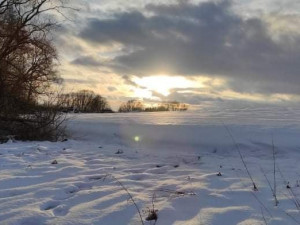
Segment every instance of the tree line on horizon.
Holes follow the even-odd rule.
[[[67,93],[59,95],[58,99],[60,107],[60,111],[68,113],[68,112],[81,113],[112,113],[114,112],[111,108],[106,98],[101,96],[102,95],[96,94],[90,90],[79,90],[81,91]],[[123,113],[130,112],[151,112],[174,111],[184,111],[188,110],[188,104],[181,103],[176,101],[164,102],[158,103],[152,106],[147,106],[140,100],[133,99],[121,104],[117,112]]]
[[[119,108],[118,112],[153,112],[172,111],[184,111],[188,110],[188,104],[182,103],[176,101],[164,102],[159,103],[154,106],[146,106],[142,101],[138,100],[130,100],[125,103],[122,103],[120,107]]]

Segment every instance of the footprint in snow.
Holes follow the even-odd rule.
[[[80,190],[78,191],[83,190],[87,190],[92,188],[92,185],[84,182],[80,182],[75,184],[74,185]]]
[[[97,176],[91,176],[87,179],[90,181],[95,181],[102,180],[106,178],[106,175],[97,175],[99,176],[95,175]]]
[[[46,211],[51,210],[57,207],[60,203],[59,201],[50,201],[43,203],[40,208],[41,210],[45,210]]]
[[[92,185],[87,183],[81,182],[80,183],[76,183],[73,185],[69,186],[64,189],[64,192],[68,195],[63,198],[63,199],[67,199],[72,197],[73,195],[82,190],[87,190],[92,188]],[[93,181],[97,180],[97,177],[96,177],[93,179],[90,180]]]
[[[68,209],[67,205],[60,205],[60,202],[58,201],[50,201],[48,202],[47,202],[41,205],[41,210],[48,211],[52,210],[52,213],[56,216],[62,216],[66,215],[69,211],[69,207]]]
[[[69,209],[67,205],[61,205],[57,206],[55,209],[54,207],[53,214],[56,216],[65,216],[69,211]]]
[[[71,186],[70,186],[66,188],[65,187],[65,192],[68,194],[73,194],[81,190],[78,188],[80,187],[73,185]]]

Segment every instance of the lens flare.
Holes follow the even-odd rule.
[[[140,141],[140,137],[139,136],[135,136],[134,138],[135,142],[139,142]]]

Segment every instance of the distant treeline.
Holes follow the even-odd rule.
[[[81,90],[81,91],[64,94],[60,95],[59,100],[61,108],[59,109],[63,112],[86,113],[112,113],[114,112],[111,108],[108,102],[105,98],[98,94],[96,94],[92,91],[88,90]],[[150,112],[173,111],[186,111],[188,108],[188,104],[181,103],[176,101],[168,102],[162,102],[153,106],[146,106],[142,101],[138,100],[130,100],[125,103],[122,103],[119,108],[118,112],[124,113],[125,112]]]
[[[154,106],[146,107],[141,101],[137,100],[130,100],[125,103],[121,104],[118,111],[121,112],[151,112],[170,111],[185,111],[188,109],[188,105],[186,104],[175,101],[169,102],[163,102]]]
[[[61,95],[59,100],[61,103],[61,111],[66,112],[74,112],[93,113],[109,113],[113,112],[105,98],[98,94],[96,94],[92,91],[86,90],[81,90],[81,91],[64,94]]]

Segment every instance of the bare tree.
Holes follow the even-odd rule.
[[[121,104],[119,108],[119,112],[150,112],[169,111],[185,111],[188,109],[188,105],[183,103],[180,103],[176,101],[170,102],[162,102],[153,106],[149,106],[145,107],[143,103],[141,101],[137,100],[130,100],[125,103]]]
[[[62,107],[64,111],[76,110],[77,111],[89,113],[91,113],[112,112],[112,111],[106,99],[100,95],[96,94],[92,91],[88,90],[82,90],[80,91],[71,93],[63,94],[60,96],[60,100],[62,103]]]
[[[54,13],[62,14],[62,10],[68,8],[65,4],[65,0],[0,0],[0,118],[1,128],[9,131],[15,134],[21,126],[32,126],[37,125],[37,121],[47,120],[46,124],[54,126],[54,118],[45,116],[45,107],[42,108],[38,106],[38,97],[48,92],[52,83],[60,81],[56,68],[58,62],[56,50],[52,43],[50,36],[50,31],[58,24],[54,19]]]
[[[0,97],[2,101],[5,98],[19,98],[32,99],[34,96],[45,92],[52,82],[57,81],[59,78],[55,69],[57,61],[57,55],[56,50],[52,44],[48,34],[57,23],[46,16],[48,12],[57,12],[66,7],[62,1],[38,0],[2,0],[0,3]]]
[[[142,102],[138,100],[130,100],[125,103],[121,104],[121,106],[120,106],[118,111],[121,112],[140,112],[144,110],[144,106]]]

